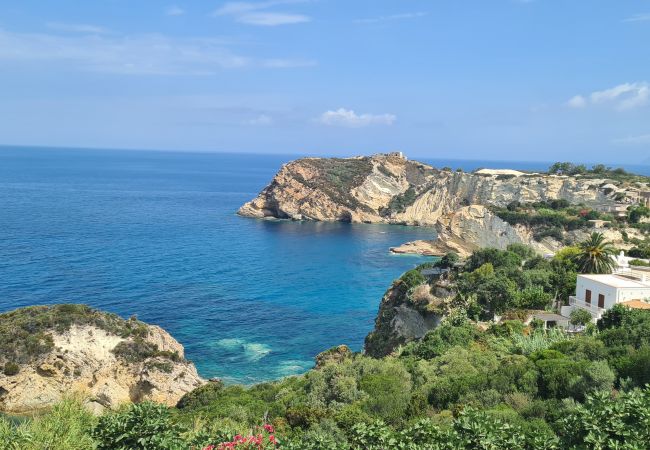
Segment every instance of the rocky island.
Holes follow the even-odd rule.
[[[88,408],[94,411],[113,409],[121,404],[148,400],[173,406],[183,395],[205,383],[199,376],[194,365],[185,359],[183,346],[160,327],[146,324],[135,319],[125,320],[116,315],[98,311],[84,305],[62,304],[63,305],[26,307],[0,315],[0,411],[10,413],[26,413],[40,410],[58,403],[63,398],[74,393],[81,393]]]
[[[480,170],[470,173],[447,168],[439,169],[420,162],[409,160],[399,152],[365,157],[341,158],[304,158],[285,164],[267,187],[254,199],[241,207],[237,213],[246,217],[362,223],[382,223],[434,227],[437,240],[415,242],[393,249],[396,253],[416,253],[430,255],[442,255],[451,250],[465,257],[478,248],[491,246],[502,249],[513,242],[529,245],[541,253],[552,253],[567,243],[583,239],[587,233],[585,227],[565,227],[553,233],[537,233],[533,226],[500,213],[515,205],[546,205],[559,200],[564,207],[578,206],[600,214],[616,213],[633,203],[640,191],[648,190],[648,183],[630,183],[611,180],[607,171],[586,175],[572,174],[529,173],[511,170]],[[607,238],[623,248],[627,245],[620,230],[606,230]],[[635,230],[627,230],[628,234],[635,235]]]

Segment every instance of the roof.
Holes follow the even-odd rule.
[[[641,309],[646,310],[650,309],[650,303],[640,300],[629,300],[631,301],[621,302],[622,306],[623,305],[633,309]]]
[[[609,274],[596,275],[595,273],[590,275],[578,275],[580,277],[590,280],[613,287],[618,288],[650,288],[650,283],[643,282],[619,275]]]

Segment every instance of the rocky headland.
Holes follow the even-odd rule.
[[[135,319],[126,320],[114,315],[98,311],[83,305],[55,305],[23,308],[0,315],[0,411],[10,413],[26,413],[41,410],[59,402],[64,397],[77,393],[83,397],[89,409],[97,412],[106,409],[113,409],[124,403],[148,400],[174,406],[182,396],[205,383],[199,376],[194,365],[185,359],[183,346],[160,327],[146,324]]]
[[[256,198],[242,206],[238,213],[247,217],[302,220],[397,224],[435,227],[437,238],[430,241],[420,241],[392,249],[396,253],[416,253],[428,255],[441,255],[451,250],[465,256],[477,248],[491,246],[502,248],[512,243],[521,243],[533,247],[540,253],[551,253],[562,247],[567,241],[581,238],[580,230],[560,236],[537,236],[529,226],[508,223],[494,213],[492,209],[505,208],[514,203],[529,204],[561,200],[571,205],[581,205],[601,211],[613,210],[626,199],[626,187],[612,185],[612,181],[606,178],[525,173],[512,170],[481,170],[471,173],[436,168],[404,157],[399,153],[349,158],[304,158],[285,164],[271,182]],[[614,243],[623,244],[621,233],[613,232],[608,236]]]

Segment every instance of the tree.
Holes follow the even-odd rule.
[[[583,326],[589,323],[593,320],[592,314],[584,309],[580,308],[576,308],[571,312],[570,317],[570,324],[575,325]]]
[[[437,267],[444,268],[452,268],[455,264],[459,262],[460,259],[458,254],[454,252],[448,252],[435,264]]]
[[[614,263],[612,256],[616,251],[610,242],[606,241],[604,235],[601,233],[594,232],[584,241],[577,246],[581,250],[575,257],[575,261],[578,267],[579,272],[585,274],[603,274],[612,273]]]
[[[650,217],[650,208],[644,206],[638,205],[640,206],[633,206],[628,209],[628,221],[635,224],[640,222],[643,217]]]

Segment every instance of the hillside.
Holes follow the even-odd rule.
[[[203,383],[192,363],[184,359],[184,348],[160,327],[149,325],[134,319],[125,320],[115,315],[98,311],[83,305],[64,304],[51,306],[38,306],[23,308],[0,315],[0,411],[15,413],[29,412],[51,406],[72,393],[78,392],[87,398],[87,406],[93,410],[116,407],[123,403],[149,400],[174,405],[180,397]]]
[[[647,180],[641,177],[603,170],[568,175],[531,173],[503,170],[482,170],[472,173],[435,168],[416,161],[411,161],[398,154],[380,154],[369,157],[343,158],[303,158],[284,165],[268,186],[254,199],[241,207],[237,213],[247,217],[302,220],[400,224],[436,227],[439,241],[435,244],[424,242],[401,248],[395,251],[443,255],[449,249],[466,256],[477,248],[520,243],[534,247],[541,253],[554,252],[566,243],[583,238],[592,218],[612,219],[608,212],[632,203],[639,188],[647,189]],[[567,218],[543,216],[536,224],[527,223],[506,212],[515,205],[550,205],[558,201],[567,206],[562,212]],[[575,217],[569,208],[593,211],[591,216]],[[625,244],[622,233],[607,236],[624,249]]]

